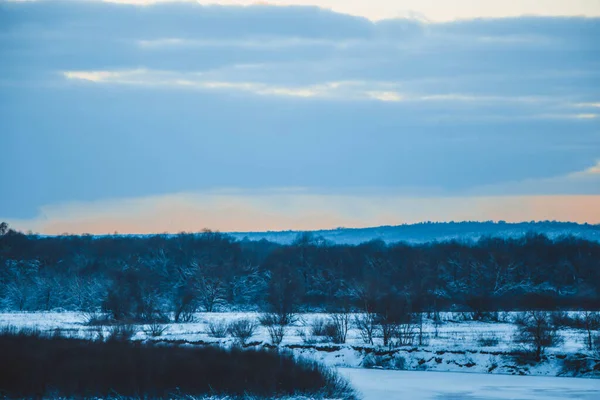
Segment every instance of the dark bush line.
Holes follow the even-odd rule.
[[[354,395],[347,383],[339,378],[331,371],[313,361],[295,360],[293,355],[264,350],[225,349],[211,346],[199,347],[159,346],[134,342],[111,340],[105,341],[90,341],[43,335],[34,331],[5,330],[0,333],[0,398],[29,398],[64,397],[75,398],[120,396],[146,398],[170,398],[186,395],[194,396],[215,395],[240,396],[249,395],[261,397],[286,396],[299,394],[353,399]]]

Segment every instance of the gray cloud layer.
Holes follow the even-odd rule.
[[[203,7],[192,4],[167,4],[142,7],[101,3],[0,3],[0,112],[2,124],[0,178],[8,196],[0,197],[0,207],[9,217],[30,217],[42,205],[74,200],[128,197],[228,187],[255,189],[279,187],[308,187],[319,192],[370,190],[451,195],[486,192],[497,194],[521,194],[528,188],[536,194],[599,194],[598,177],[572,180],[569,175],[592,167],[600,157],[600,60],[600,20],[580,18],[521,18],[430,24],[409,20],[370,21],[309,7]]]

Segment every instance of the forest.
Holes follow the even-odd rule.
[[[76,235],[46,236],[26,234],[10,229],[4,222],[0,231],[0,308],[6,311],[70,310],[88,312],[102,311],[116,320],[133,320],[144,321],[166,319],[183,321],[195,312],[251,310],[284,314],[306,311],[328,311],[348,310],[387,313],[399,308],[409,309],[413,312],[468,311],[476,315],[491,311],[599,309],[600,305],[600,244],[571,236],[550,239],[542,234],[530,233],[518,238],[485,237],[473,242],[444,241],[421,244],[394,243],[389,244],[376,240],[357,245],[333,244],[310,233],[300,233],[293,243],[285,245],[265,241],[238,240],[226,234],[210,231],[141,237]]]

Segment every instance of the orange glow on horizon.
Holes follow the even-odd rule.
[[[46,207],[41,210],[41,216],[35,219],[7,221],[16,229],[47,234],[78,233],[107,234],[116,232],[129,233],[197,232],[205,228],[227,232],[240,231],[295,230],[332,229],[338,227],[362,227],[431,221],[502,220],[513,222],[537,220],[553,220],[595,224],[600,223],[600,195],[529,196],[457,197],[354,196],[289,193],[272,195],[214,194],[185,194]]]

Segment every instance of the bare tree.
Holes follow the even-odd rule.
[[[600,312],[588,311],[584,311],[581,316],[583,324],[587,334],[586,341],[587,346],[590,351],[594,349],[594,337],[593,332],[600,329]]]
[[[62,290],[66,289],[67,295],[67,304],[78,310],[85,311],[95,311],[101,305],[101,299],[105,299],[108,285],[108,282],[95,278],[91,278],[85,279],[80,277],[76,277],[67,281],[69,282]]]
[[[400,331],[402,326],[405,336],[412,324],[411,306],[409,298],[404,295],[387,294],[380,297],[376,303],[375,308],[376,322],[379,327],[382,334],[383,342],[383,346],[391,346],[393,338],[403,334]]]
[[[174,322],[192,322],[194,319],[194,314],[198,308],[198,297],[194,287],[188,281],[179,285],[174,292],[172,301],[174,310]]]
[[[5,285],[4,292],[4,301],[9,308],[17,309],[21,311],[29,307],[36,295],[37,289],[35,278],[38,274],[39,268],[39,262],[36,260],[28,262],[21,262],[11,261],[7,263],[8,272],[11,277],[10,281]]]
[[[558,345],[561,341],[558,331],[558,327],[553,324],[550,312],[538,311],[528,311],[520,315],[516,321],[518,328],[514,340],[518,343],[526,344],[533,348],[537,359],[540,360],[546,348]]]
[[[416,326],[412,318],[408,317],[408,318],[402,320],[397,326],[395,332],[395,336],[397,339],[397,345],[404,346],[409,346],[413,345],[415,341],[415,337],[418,336],[416,330]],[[419,344],[422,345],[422,338],[421,336]]]
[[[376,316],[374,313],[367,312],[355,315],[354,320],[354,324],[360,334],[363,341],[367,344],[374,344],[373,340],[375,332],[377,328],[376,320]]]
[[[413,320],[416,320],[418,327],[418,345],[421,346],[424,344],[424,319],[423,312],[418,312],[414,317],[413,315]]]
[[[331,342],[338,344],[342,344],[346,343],[347,335],[349,329],[350,323],[350,313],[346,311],[331,314],[328,321],[325,326],[325,332]]]
[[[253,299],[260,297],[267,289],[267,277],[265,273],[259,272],[258,267],[250,265],[243,265],[240,272],[234,276],[230,283],[230,288],[233,304],[247,304],[252,303]]]
[[[200,303],[206,312],[214,312],[221,305],[225,303],[225,288],[220,279],[214,278],[200,277],[197,282],[197,290]]]
[[[45,275],[36,277],[34,280],[37,291],[37,303],[40,308],[46,311],[50,310],[58,304],[58,298],[62,291],[62,287],[64,287],[58,276],[46,274]]]

